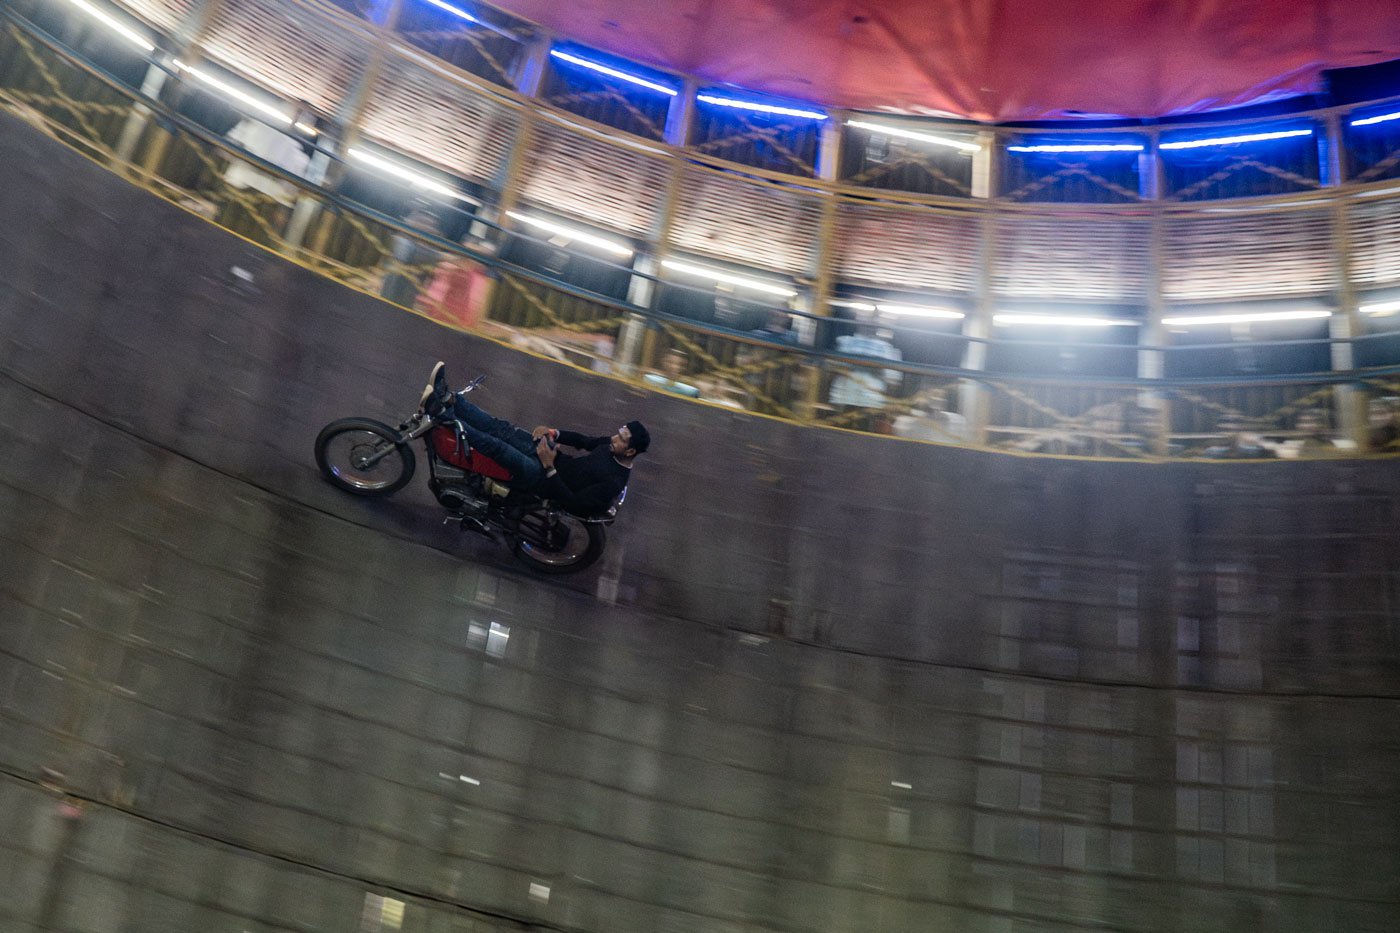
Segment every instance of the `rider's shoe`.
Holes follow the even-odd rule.
[[[453,393],[446,379],[445,372],[445,367],[440,361],[434,368],[432,375],[432,385],[438,397],[446,404],[451,402]]]
[[[420,398],[420,409],[430,415],[438,413],[444,409],[451,395],[450,389],[448,389],[445,374],[445,363],[439,360],[431,371],[430,378]]]

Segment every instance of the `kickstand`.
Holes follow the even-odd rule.
[[[460,516],[454,516],[446,520],[445,523],[454,519],[460,522],[460,526],[463,531],[472,531],[490,537],[492,536],[490,528],[485,523],[474,517],[464,515]]]

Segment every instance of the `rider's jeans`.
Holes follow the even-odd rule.
[[[463,426],[463,431],[470,446],[498,463],[512,474],[512,485],[522,488],[528,488],[543,480],[544,469],[535,452],[536,443],[529,433],[507,421],[492,416],[459,396],[454,401],[454,413]]]

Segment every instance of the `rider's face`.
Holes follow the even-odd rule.
[[[612,453],[616,456],[625,456],[630,448],[631,432],[626,426],[622,426],[610,439],[610,445]]]

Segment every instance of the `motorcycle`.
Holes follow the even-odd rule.
[[[356,417],[340,419],[326,425],[315,440],[315,460],[327,481],[345,492],[364,497],[386,497],[403,488],[413,477],[417,463],[411,442],[422,439],[429,469],[428,488],[450,515],[444,522],[458,521],[463,528],[504,543],[520,561],[536,571],[549,574],[573,573],[591,566],[602,554],[606,543],[605,526],[612,524],[626,494],[625,489],[602,516],[576,516],[537,496],[508,486],[511,474],[500,465],[470,447],[449,405],[429,407],[430,394],[426,390],[417,410],[395,429],[374,419]],[[481,375],[454,394],[464,395],[478,388],[486,378]]]

